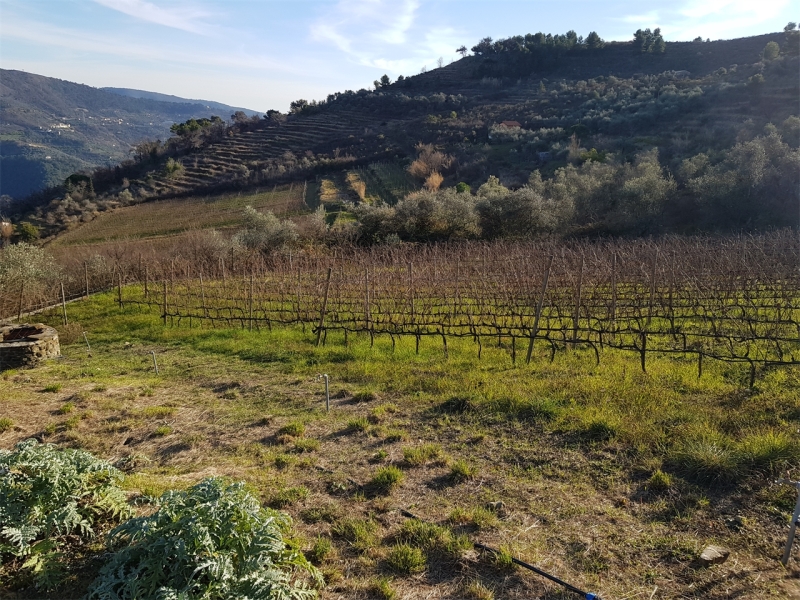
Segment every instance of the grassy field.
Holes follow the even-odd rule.
[[[322,598],[571,598],[556,586],[508,563],[510,555],[534,564],[606,599],[661,598],[783,598],[799,596],[797,553],[786,571],[778,563],[795,498],[794,489],[770,484],[771,477],[799,464],[800,374],[796,369],[766,370],[750,391],[747,368],[710,362],[698,380],[695,361],[654,357],[643,374],[634,355],[606,350],[599,366],[584,350],[559,352],[552,363],[544,346],[529,366],[509,364],[507,349],[485,346],[480,361],[470,340],[452,340],[446,359],[438,342],[424,340],[417,356],[413,338],[400,339],[394,351],[388,336],[368,337],[330,333],[325,347],[315,348],[313,333],[295,327],[263,330],[164,328],[157,314],[132,307],[120,310],[110,294],[68,306],[73,325],[63,331],[62,358],[33,370],[5,371],[0,378],[0,447],[33,436],[63,446],[82,447],[123,467],[131,496],[185,487],[213,474],[247,481],[265,503],[291,513],[301,546],[326,575]],[[726,545],[733,553],[725,564],[703,569],[696,560],[706,543]],[[75,577],[52,598],[80,597],[93,562],[75,566]],[[0,568],[0,588],[15,590],[19,598],[35,597],[10,564]],[[320,372],[331,377],[331,411],[326,413]],[[470,549],[474,540],[504,550],[497,558]],[[401,507],[435,524],[423,526],[400,515]],[[57,313],[41,318],[58,326]],[[160,375],[154,374],[152,351],[157,357]],[[79,334],[87,331],[91,354]]]
[[[241,224],[243,207],[250,205],[259,210],[270,210],[277,214],[291,213],[305,208],[302,183],[251,193],[199,198],[175,199],[149,202],[100,214],[93,220],[59,236],[54,245],[72,245],[133,238],[143,238],[176,234],[192,229],[224,228]]]

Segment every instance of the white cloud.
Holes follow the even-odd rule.
[[[751,0],[692,0],[683,4],[670,24],[664,26],[665,37],[674,40],[689,40],[698,37],[716,39],[729,39],[744,35],[750,35],[754,26],[771,21],[782,13],[789,4],[789,0],[774,0],[758,3]]]
[[[197,34],[208,34],[212,27],[204,21],[213,15],[209,12],[191,5],[182,5],[170,8],[161,7],[145,0],[93,0],[98,4],[144,21]]]
[[[753,27],[769,22],[784,12],[791,0],[772,0],[762,3],[758,3],[751,0],[684,0],[673,5],[663,4],[659,9],[640,14],[625,15],[616,20],[641,28],[651,28],[660,27],[665,38],[670,41],[687,41],[698,37],[716,39],[729,39],[752,34]],[[626,35],[619,39],[629,39]]]
[[[28,20],[11,14],[4,14],[0,26],[0,34],[3,39],[15,39],[35,44],[42,48],[59,48],[65,51],[84,52],[106,57],[114,56],[125,61],[149,61],[163,65],[168,69],[219,67],[225,69],[272,71],[300,75],[303,71],[302,66],[289,64],[285,61],[266,55],[249,56],[241,52],[217,52],[212,46],[204,50],[194,47],[184,47],[171,44],[169,40],[150,40],[144,44],[141,39],[130,39],[116,32],[97,31],[90,33]]]
[[[430,27],[421,22],[420,13],[421,4],[419,0],[341,0],[334,9],[316,20],[310,27],[312,41],[331,44],[346,55],[352,63],[381,70],[392,75],[417,73],[423,65],[433,69],[440,56],[447,63],[454,55],[455,48],[464,42],[454,29],[446,27]]]
[[[401,45],[407,42],[409,32],[414,24],[419,1],[413,0],[390,1],[386,0],[341,0],[334,9],[313,22],[310,28],[312,40],[333,43],[340,51],[360,57],[365,53],[372,53],[379,48]]]
[[[648,25],[659,21],[659,12],[654,10],[644,14],[631,15],[623,16],[620,20],[627,23],[638,24],[643,24]]]

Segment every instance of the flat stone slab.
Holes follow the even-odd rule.
[[[699,561],[702,565],[707,567],[712,565],[725,563],[730,554],[730,550],[722,546],[710,545],[704,549],[699,558]]]

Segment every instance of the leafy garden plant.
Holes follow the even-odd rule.
[[[283,513],[262,507],[257,498],[247,491],[243,483],[226,484],[222,478],[209,478],[185,491],[168,491],[156,501],[157,509],[152,515],[134,518],[120,525],[109,533],[108,544],[117,550],[90,588],[88,599],[93,600],[151,598],[178,600],[245,598],[252,600],[303,600],[317,597],[316,591],[309,584],[309,580],[320,586],[322,582],[320,574],[296,547],[284,539],[291,525],[291,519]]]
[[[0,450],[0,555],[23,559],[23,569],[32,569],[36,586],[44,588],[54,588],[59,582],[61,570],[59,550],[66,544],[82,543],[94,537],[96,524],[101,521],[118,521],[133,514],[124,492],[117,486],[123,475],[110,464],[84,451],[75,449],[62,449],[30,439],[17,444],[12,451]]]

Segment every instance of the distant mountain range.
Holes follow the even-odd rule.
[[[238,109],[250,115],[257,114],[253,111],[204,100],[192,100],[137,90],[117,89],[101,89],[20,71],[0,69],[0,194],[20,198],[49,186],[59,184],[70,174],[79,170],[91,170],[99,166],[116,164],[129,157],[133,147],[142,141],[169,137],[171,124],[189,119],[217,115],[227,120]]]
[[[183,104],[197,104],[202,105],[213,111],[217,111],[217,115],[223,118],[227,118],[236,111],[241,111],[250,116],[261,113],[246,108],[229,106],[221,103],[207,100],[182,98],[177,96],[127,88],[104,87],[99,89],[123,96],[165,102]]]

